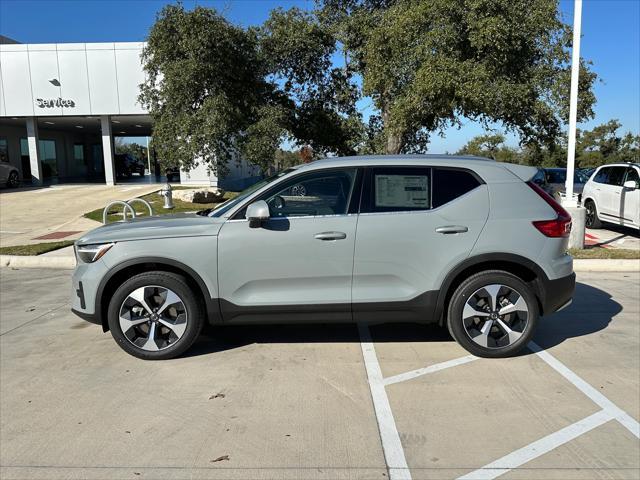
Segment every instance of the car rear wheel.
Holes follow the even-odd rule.
[[[478,273],[463,281],[451,297],[448,313],[448,325],[450,333],[459,344],[471,353],[479,357],[496,358],[512,356],[525,347],[533,335],[539,314],[536,298],[530,287],[519,278],[505,271],[493,270]]]
[[[12,171],[8,176],[7,185],[10,188],[14,188],[18,186],[19,184],[19,177],[17,172],[16,171]]]
[[[121,348],[130,354],[142,359],[157,360],[173,358],[185,352],[194,342],[200,333],[204,322],[204,314],[202,306],[182,276],[168,272],[155,271],[142,273],[131,278],[125,282],[117,289],[110,302],[108,312],[108,324],[113,337]]]
[[[595,203],[591,200],[587,200],[585,203],[586,215],[585,221],[586,227],[593,229],[601,228],[602,224],[598,217]]]

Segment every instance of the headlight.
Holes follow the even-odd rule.
[[[78,260],[84,263],[92,263],[96,261],[102,257],[115,243],[107,243],[103,244],[84,245],[76,246],[76,253]]]

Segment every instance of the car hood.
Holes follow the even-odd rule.
[[[88,232],[78,240],[76,244],[90,244],[159,238],[202,236],[213,236],[217,235],[225,219],[197,215],[198,214],[179,214],[158,216],[138,218],[127,222],[119,221],[102,226]]]

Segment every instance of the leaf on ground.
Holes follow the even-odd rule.
[[[224,455],[210,461],[212,463],[223,461],[229,461],[230,459],[229,455]]]

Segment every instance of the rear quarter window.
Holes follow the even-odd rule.
[[[601,168],[596,174],[593,179],[594,182],[603,184],[607,183],[609,174],[609,168]]]
[[[433,169],[432,206],[434,208],[444,205],[469,192],[476,188],[481,184],[477,177],[468,171],[463,170],[439,168]]]

